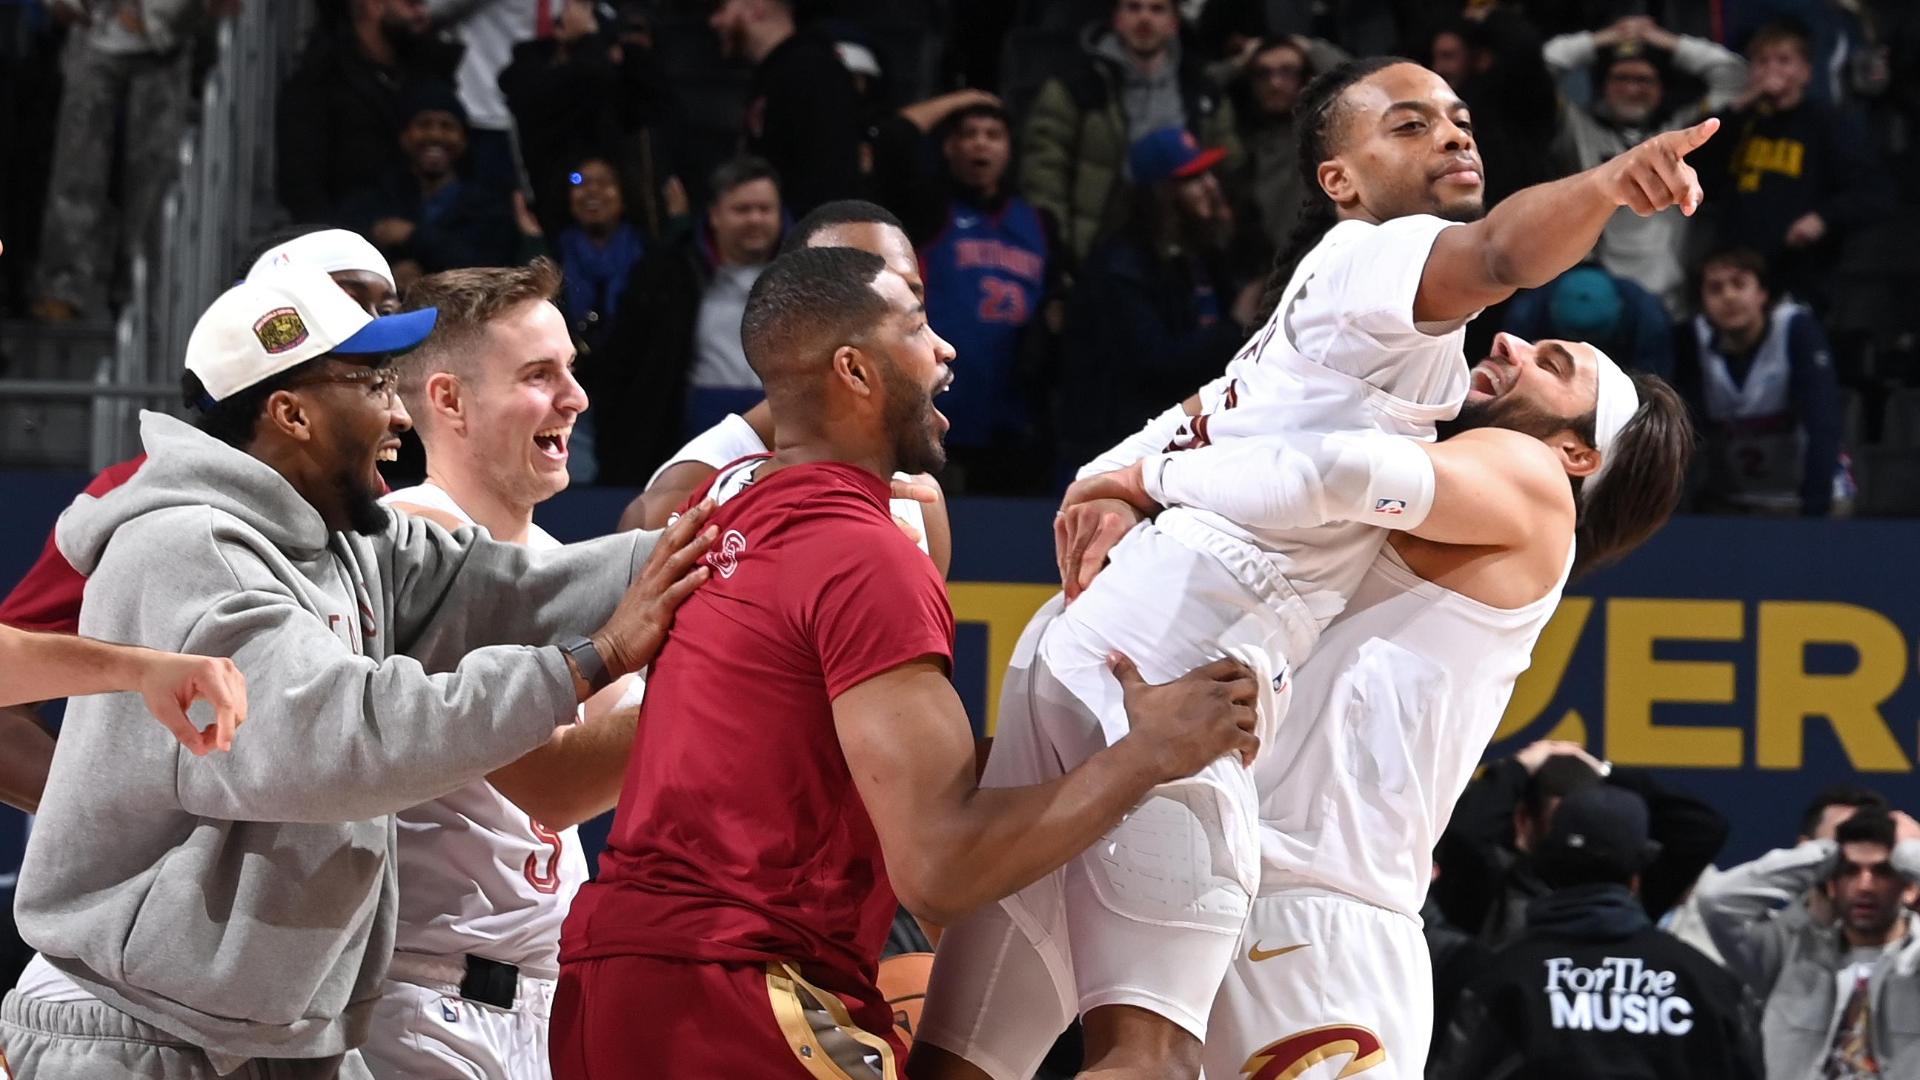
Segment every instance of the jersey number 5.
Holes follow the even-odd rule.
[[[529,883],[536,891],[546,894],[556,894],[560,885],[559,862],[564,851],[564,840],[558,833],[536,820],[529,818],[529,824],[536,837],[551,849],[543,870],[540,864],[540,852],[531,853],[527,856],[523,866],[524,875]]]

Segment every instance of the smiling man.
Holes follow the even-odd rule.
[[[545,746],[479,780],[398,815],[399,924],[394,961],[364,1051],[370,1069],[380,1079],[457,1074],[512,1080],[540,1080],[548,1075],[547,1040],[561,920],[588,871],[576,824],[613,807],[630,747],[642,683],[632,673],[601,690],[583,706],[582,722],[558,728]],[[523,267],[453,270],[423,278],[409,293],[409,305],[440,312],[433,335],[402,362],[401,391],[426,451],[427,482],[388,494],[387,505],[455,530],[478,525],[497,539],[546,552],[562,545],[533,522],[533,508],[568,486],[569,439],[589,401],[571,373],[576,349],[557,306],[561,271],[544,258]]]
[[[601,874],[582,889],[566,921],[554,1033],[553,1072],[564,1080],[645,1076],[898,1079],[904,1057],[874,972],[898,903],[940,924],[1026,884],[1095,838],[1148,788],[1233,748],[1249,750],[1251,682],[1237,665],[1214,664],[1165,688],[1122,678],[1134,735],[1049,784],[992,791],[976,787],[972,730],[950,678],[954,618],[935,567],[893,524],[887,508],[889,474],[939,468],[945,423],[932,398],[951,378],[952,349],[932,331],[907,282],[871,253],[823,246],[784,254],[756,282],[746,308],[742,343],[766,387],[775,422],[775,450],[726,467],[707,486],[723,538],[708,558],[717,575],[688,605],[654,668]]]
[[[1056,527],[1069,607],[1051,603],[1036,615],[1008,681],[985,783],[1039,783],[1127,732],[1103,658],[1116,649],[1141,659],[1148,677],[1232,654],[1260,671],[1262,739],[1286,734],[1295,672],[1364,581],[1389,528],[1418,528],[1435,509],[1436,469],[1418,445],[1469,404],[1520,403],[1504,367],[1470,379],[1461,349],[1465,324],[1486,306],[1565,271],[1582,257],[1619,206],[1641,213],[1698,205],[1699,182],[1681,158],[1711,135],[1715,123],[1660,136],[1587,173],[1517,193],[1484,215],[1482,166],[1466,106],[1437,74],[1403,59],[1375,58],[1343,64],[1310,84],[1300,104],[1303,178],[1317,197],[1271,280],[1275,311],[1217,379],[1081,470],[1083,479],[1158,455],[1273,437],[1327,436],[1305,458],[1325,487],[1304,509],[1346,504],[1353,512],[1310,520],[1245,516],[1238,495],[1286,508],[1291,494],[1265,469],[1222,470],[1214,494],[1168,510],[1144,528],[1095,500],[1065,507]],[[1214,1003],[1262,885],[1261,775],[1225,757],[1190,779],[1159,789],[1066,869],[954,927],[943,937],[916,1039],[914,1070],[919,1080],[1027,1076],[1076,1012],[1085,1020],[1087,1062],[1129,1078],[1197,1076]],[[1577,370],[1572,355],[1550,351],[1528,382],[1564,416],[1589,411],[1587,445],[1597,449],[1644,407],[1639,388],[1612,364]],[[1110,549],[1114,567],[1087,585]],[[1107,519],[1119,529],[1080,528]]]
[[[380,506],[377,463],[409,425],[387,359],[418,345],[436,321],[432,310],[376,318],[359,307],[320,269],[294,264],[228,289],[201,317],[188,341],[184,394],[199,413],[198,429],[161,414],[142,415],[147,464],[110,497],[80,500],[59,522],[60,550],[89,579],[79,629],[90,636],[232,659],[249,686],[248,734],[227,754],[193,758],[156,724],[132,722],[144,706],[131,695],[85,698],[71,704],[25,860],[16,908],[23,938],[42,953],[0,1007],[0,1042],[18,1076],[169,1077],[203,1080],[239,1073],[302,1079],[367,1075],[358,1050],[387,972],[396,930],[394,813],[445,794],[544,745],[596,688],[649,662],[679,601],[702,581],[699,507],[666,534],[627,534],[543,554],[466,529],[456,534]]]

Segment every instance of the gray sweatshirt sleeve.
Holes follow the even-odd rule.
[[[598,630],[612,612],[658,541],[659,531],[628,532],[546,551],[493,540],[483,530],[468,527],[450,534],[437,524],[410,515],[396,514],[391,529],[390,569],[381,571],[391,609],[394,651],[414,657],[430,672],[451,670],[467,653],[482,646],[508,644],[544,645]]]
[[[1912,881],[1920,882],[1920,840],[1905,840],[1897,843],[1890,857],[1890,861],[1896,871]]]
[[[1789,940],[1806,917],[1805,912],[1791,904],[1831,872],[1837,848],[1831,841],[1811,840],[1789,849],[1780,849],[1700,883],[1695,894],[1698,908],[1710,935],[1731,970],[1763,997],[1771,991],[1785,958]]]
[[[571,676],[558,649],[499,644],[467,652],[449,672],[429,675],[419,660],[399,655],[379,661],[356,652],[280,581],[241,536],[223,537],[217,523],[198,536],[172,573],[207,577],[202,582],[173,581],[169,590],[212,598],[195,612],[155,613],[155,618],[191,620],[180,649],[194,653],[231,656],[248,682],[249,717],[230,752],[196,758],[174,745],[175,785],[182,810],[212,819],[339,823],[379,817],[438,797],[540,746],[575,710]],[[469,573],[485,579],[490,561],[513,562],[493,543],[469,550],[455,581]],[[117,576],[116,559],[146,546],[115,540],[96,576]],[[462,594],[460,588],[442,588],[440,618],[457,622]],[[621,552],[617,580],[630,573],[631,554]],[[140,640],[165,640],[160,634],[142,634]],[[518,630],[540,623],[531,615]]]
[[[1556,76],[1590,66],[1596,59],[1598,50],[1593,33],[1588,30],[1555,36],[1545,42],[1542,51],[1543,60]]]

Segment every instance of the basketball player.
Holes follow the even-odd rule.
[[[375,1077],[473,1076],[499,1080],[547,1078],[547,1036],[561,919],[588,870],[575,824],[614,806],[638,708],[639,676],[635,672],[597,693],[583,705],[584,722],[558,728],[547,745],[440,798],[397,814],[399,919],[394,958],[362,1052]],[[568,436],[588,401],[571,373],[575,349],[564,317],[553,303],[561,283],[558,267],[541,258],[526,267],[453,270],[426,277],[409,289],[408,304],[440,312],[432,335],[402,363],[402,394],[425,449],[426,483],[387,494],[383,503],[453,530],[478,525],[494,538],[545,552],[562,546],[533,522],[533,507],[567,487]]]
[[[245,681],[229,659],[162,652],[68,635],[24,631],[0,624],[0,704],[7,705],[99,693],[132,692],[141,694],[150,710],[194,756],[230,749],[234,731],[244,721],[246,710]],[[192,722],[184,710],[201,699],[214,709],[214,723],[201,729]]]
[[[1263,874],[1258,896],[1211,1014],[1204,1061],[1206,1076],[1324,1080],[1366,1072],[1383,1080],[1418,1080],[1423,1073],[1433,1021],[1432,983],[1419,913],[1431,878],[1431,854],[1570,575],[1624,555],[1664,522],[1682,491],[1693,438],[1684,404],[1653,375],[1626,376],[1595,348],[1578,342],[1528,343],[1503,334],[1474,374],[1475,387],[1443,441],[1422,446],[1435,476],[1433,511],[1407,531],[1396,531],[1296,677],[1292,713],[1254,769],[1261,793]],[[1306,524],[1343,510],[1327,464],[1329,441],[1392,438],[1379,433],[1360,436],[1269,436],[1145,459],[1124,470],[1083,481],[1069,500],[1111,495],[1148,514],[1165,505],[1207,505],[1242,522]],[[1250,474],[1265,478],[1257,487],[1233,480]]]
[[[539,554],[465,529],[457,536],[379,506],[377,464],[409,421],[394,397],[386,358],[419,344],[435,317],[430,311],[374,319],[321,271],[295,264],[227,290],[198,321],[188,343],[183,395],[200,408],[200,429],[156,413],[141,417],[148,463],[107,499],[83,500],[60,519],[60,548],[89,579],[81,630],[141,644],[233,657],[253,695],[247,734],[230,753],[192,759],[146,725],[123,722],[132,705],[120,696],[79,698],[69,711],[15,899],[22,936],[41,952],[0,1006],[0,1043],[21,1075],[209,1079],[238,1072],[292,1078],[366,1075],[359,1048],[391,957],[396,921],[393,813],[458,787],[542,745],[595,688],[651,659],[679,601],[702,581],[699,507],[664,535],[624,535]]]
[[[1424,520],[1433,505],[1433,468],[1416,443],[1457,411],[1470,383],[1460,350],[1466,322],[1488,304],[1549,279],[1582,259],[1616,209],[1698,205],[1699,183],[1680,157],[1711,134],[1715,122],[1651,140],[1589,172],[1517,193],[1480,221],[1481,171],[1465,106],[1436,74],[1407,61],[1381,57],[1339,66],[1303,94],[1303,159],[1324,237],[1298,258],[1271,319],[1215,382],[1083,471],[1109,471],[1153,453],[1275,433],[1381,432],[1403,437],[1342,443],[1333,487],[1361,509],[1318,528],[1243,522],[1209,508],[1175,508],[1112,548],[1113,567],[1056,616],[1043,609],[1015,657],[1027,670],[1008,683],[985,783],[1033,784],[1125,733],[1100,657],[1116,649],[1138,658],[1149,679],[1225,654],[1243,658],[1261,676],[1261,731],[1280,724],[1292,688],[1290,672],[1358,585],[1389,527]],[[917,1040],[917,1077],[1028,1075],[1075,1012],[1085,1019],[1087,1065],[1127,1076],[1196,1076],[1208,1017],[1260,881],[1259,796],[1252,773],[1228,759],[1155,794],[1081,859],[944,937]]]
[[[938,923],[1013,891],[1090,843],[1154,784],[1233,749],[1251,755],[1251,684],[1238,664],[1215,663],[1168,686],[1148,687],[1126,666],[1121,677],[1133,734],[1069,774],[1033,788],[978,790],[970,726],[949,678],[953,620],[939,574],[888,520],[886,476],[939,468],[944,422],[932,399],[950,378],[951,349],[927,327],[922,306],[878,255],[826,246],[784,254],[754,284],[743,321],[744,351],[766,388],[778,435],[774,454],[729,465],[707,488],[721,538],[707,557],[716,574],[677,616],[673,640],[654,665],[602,874],[582,888],[566,923],[554,1020],[553,1071],[562,1080],[647,1074],[674,1077],[900,1077],[903,1062],[889,1007],[875,985],[875,967],[898,902]]]
[[[391,273],[385,260],[369,242],[351,231],[300,226],[270,234],[242,264],[245,277],[274,266],[304,265],[322,270],[370,314],[387,314],[398,308]],[[28,630],[73,634],[77,629],[85,580],[62,556],[50,531],[39,557],[0,603],[0,624]],[[54,750],[54,733],[41,722],[35,705],[0,706],[0,742],[7,752],[0,754],[0,800],[30,814],[36,810]],[[105,468],[85,488],[83,495],[97,498],[127,482],[145,461],[144,453]]]
[[[731,414],[694,438],[656,469],[646,488],[623,513],[620,528],[661,528],[692,492],[707,484],[720,469],[741,458],[768,452],[774,441],[772,413],[764,400],[742,414]],[[781,253],[808,247],[850,247],[883,257],[889,269],[906,279],[917,300],[925,297],[916,254],[900,220],[887,209],[863,200],[839,200],[816,207],[788,231]],[[944,577],[952,559],[950,526],[938,484],[931,476],[908,477],[894,477],[891,511],[903,529],[929,554]]]

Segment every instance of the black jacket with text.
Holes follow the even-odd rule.
[[[1527,931],[1496,953],[1490,968],[1463,992],[1427,1077],[1434,1080],[1761,1080],[1751,1000],[1737,980],[1693,947],[1655,928],[1630,890],[1621,885],[1588,885],[1558,890],[1529,904]]]

